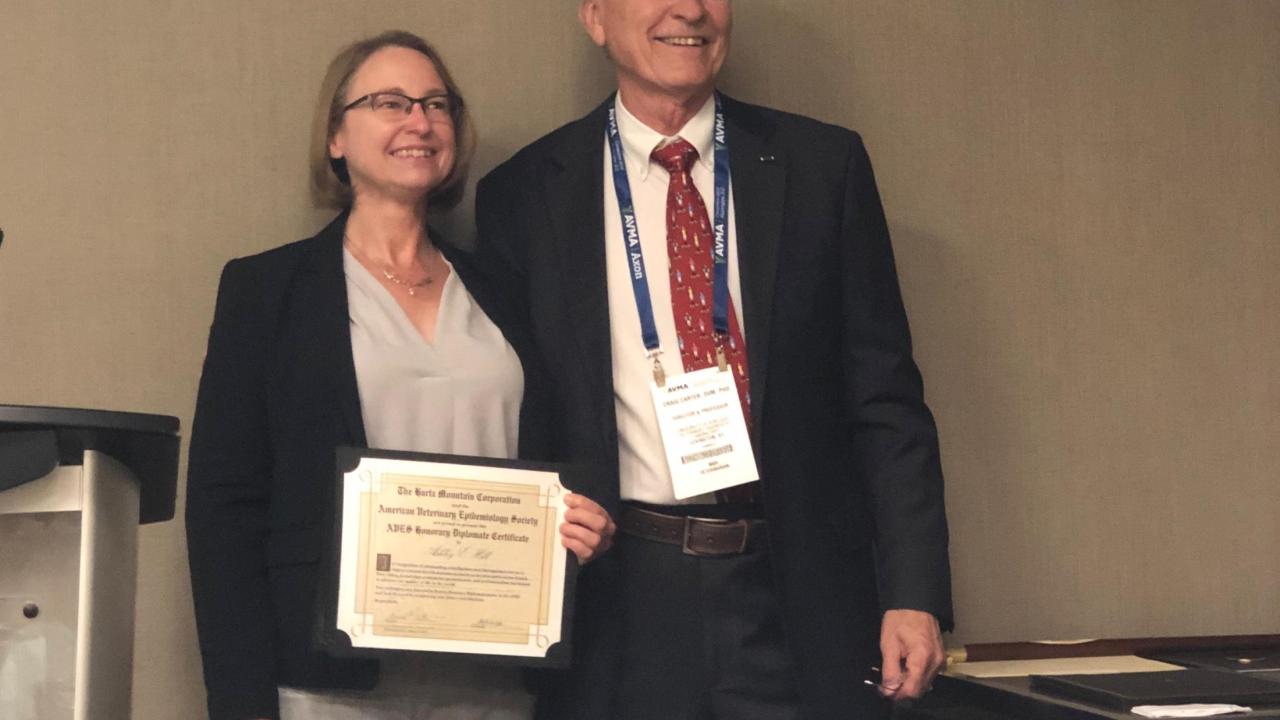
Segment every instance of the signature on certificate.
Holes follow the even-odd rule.
[[[427,552],[432,558],[453,559],[463,559],[486,560],[492,556],[492,550],[473,544],[455,544],[441,543],[430,547]]]
[[[420,609],[401,611],[389,613],[383,618],[383,623],[390,625],[415,625],[428,624],[439,622],[442,618]]]

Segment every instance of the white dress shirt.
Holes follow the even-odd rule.
[[[649,386],[653,378],[652,363],[646,356],[621,227],[621,217],[613,180],[610,153],[606,137],[604,159],[604,208],[607,282],[611,333],[612,367],[619,445],[620,497],[655,504],[708,503],[716,501],[711,494],[679,500],[674,495]],[[615,101],[619,133],[621,137],[662,354],[659,358],[668,377],[683,372],[671,303],[665,215],[669,173],[649,157],[653,150],[678,136],[697,148],[699,156],[690,173],[709,213],[713,207],[714,166],[713,153],[714,98],[710,98],[675,136],[667,137],[643,124],[626,109],[619,96]],[[731,298],[741,325],[742,311],[733,193],[731,187],[728,208],[729,286]]]

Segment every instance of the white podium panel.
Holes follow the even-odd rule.
[[[138,523],[165,522],[173,517],[179,441],[176,417],[78,409],[0,405],[0,720],[130,720]]]
[[[127,720],[130,711],[139,496],[138,482],[124,466],[107,456],[91,450],[84,453],[82,466],[64,466],[41,478],[0,493],[0,705],[5,720]]]
[[[6,716],[21,720],[74,718],[74,703],[81,529],[80,510],[14,514],[4,508],[6,493],[0,493],[0,578],[5,579],[0,589],[0,705]],[[73,477],[78,491],[80,468],[61,468],[55,473]]]

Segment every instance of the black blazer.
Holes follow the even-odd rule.
[[[335,445],[366,446],[351,345],[342,245],[345,213],[312,238],[228,263],[222,274],[197,403],[189,457],[186,516],[190,570],[211,720],[277,716],[277,684],[369,689],[377,682],[376,662],[334,659],[314,650],[311,642],[320,555],[329,518],[321,517],[335,477]],[[520,452],[523,457],[544,457],[552,425],[543,419],[549,395],[528,341],[487,273],[468,255],[444,243],[439,246],[464,284],[517,351],[525,370],[525,395],[520,418]]]
[[[841,128],[725,98],[746,338],[753,400],[753,437],[786,631],[798,666],[803,705],[813,718],[878,716],[885,707],[859,682],[879,660],[878,631],[883,607],[927,610],[951,626],[948,544],[936,429],[915,364],[886,224],[868,156],[858,135]],[[560,391],[560,424],[553,459],[591,462],[597,470],[585,492],[616,512],[619,492],[603,222],[605,104],[523,149],[481,181],[476,196],[481,253],[508,272],[539,348]],[[581,686],[575,696],[593,698],[572,708],[558,702],[553,680],[539,702],[542,718],[610,718],[620,629],[610,609],[625,586],[608,554],[587,566],[579,577],[575,672],[557,680]]]

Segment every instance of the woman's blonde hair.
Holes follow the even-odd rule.
[[[457,147],[452,169],[443,181],[428,194],[426,200],[432,208],[449,209],[457,205],[464,195],[467,174],[476,148],[476,132],[462,95],[441,57],[432,46],[419,36],[405,31],[387,31],[375,36],[358,41],[343,49],[330,62],[321,86],[313,120],[309,162],[313,198],[317,206],[336,209],[350,209],[354,199],[345,160],[329,157],[329,144],[342,122],[351,78],[371,55],[385,47],[402,47],[419,52],[428,58],[444,83],[452,102],[452,113]]]

